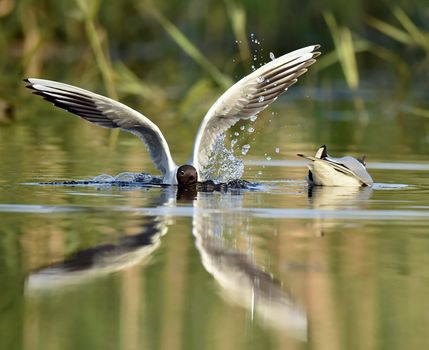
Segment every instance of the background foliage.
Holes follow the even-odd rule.
[[[109,96],[138,96],[142,103],[150,101],[148,108],[165,108],[171,100],[184,99],[183,110],[203,96],[218,94],[217,88],[224,88],[255,66],[268,61],[270,52],[278,55],[309,44],[320,43],[324,54],[316,66],[311,83],[315,83],[316,76],[325,87],[344,80],[349,88],[356,91],[362,85],[375,83],[390,86],[401,95],[407,94],[410,86],[417,87],[413,92],[428,88],[429,22],[429,8],[425,1],[388,1],[350,0],[346,5],[341,1],[293,1],[273,0],[266,2],[251,0],[242,1],[184,0],[169,1],[129,0],[119,2],[96,0],[84,1],[48,0],[40,1],[20,0],[1,0],[0,63],[0,95],[2,99],[12,100],[23,76],[36,76],[74,83],[90,89],[102,90],[101,83]]]

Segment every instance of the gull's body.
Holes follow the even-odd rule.
[[[316,51],[319,46],[313,45],[292,52],[282,56],[266,64],[239,81],[226,91],[212,106],[203,119],[195,139],[192,165],[200,176],[200,180],[208,180],[201,177],[202,170],[206,167],[215,141],[218,136],[242,119],[248,119],[264,109],[296,82],[298,77],[304,74],[320,53]],[[63,83],[42,79],[28,78],[29,88],[35,90],[35,94],[40,95],[57,106],[75,114],[90,122],[103,127],[112,128],[118,128],[132,133],[141,138],[146,145],[152,160],[163,176],[163,182],[167,184],[178,184],[177,175],[178,168],[171,155],[169,147],[159,127],[142,114],[119,102],[95,93]]]
[[[307,178],[307,180],[310,185],[323,186],[355,186],[372,186],[373,181],[366,169],[364,158],[359,159],[349,156],[338,158],[331,157],[327,153],[326,146],[323,145],[319,148],[314,157],[298,154],[298,156],[303,157],[311,161],[308,165],[309,171]]]

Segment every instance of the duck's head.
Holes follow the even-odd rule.
[[[191,165],[183,165],[178,168],[176,175],[177,180],[179,188],[180,187],[185,187],[193,185],[197,183],[198,181],[198,174],[196,168]]]

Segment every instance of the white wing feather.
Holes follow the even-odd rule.
[[[112,128],[118,128],[132,133],[140,137],[144,142],[149,152],[151,159],[164,176],[164,183],[176,183],[176,171],[177,167],[173,160],[167,143],[159,128],[152,122],[142,114],[121,103],[101,95],[79,88],[66,84],[48,80],[40,79],[30,78],[25,80],[30,84],[28,87],[35,90],[35,94],[42,96],[46,100],[63,109],[75,114],[92,123],[103,127]]]
[[[194,145],[193,156],[193,164],[201,175],[201,170],[206,166],[215,141],[217,136],[221,134],[242,119],[247,119],[259,113],[275,100],[290,86],[296,82],[298,77],[307,71],[307,67],[314,63],[316,57],[321,53],[313,51],[319,49],[319,45],[313,45],[292,52],[282,56],[266,64],[239,81],[230,88],[217,100],[204,117],[197,134]]]

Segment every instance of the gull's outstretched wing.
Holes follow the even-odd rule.
[[[320,47],[317,45],[313,45],[292,52],[282,56],[266,64],[239,81],[226,91],[214,104],[206,114],[201,124],[195,140],[193,154],[193,164],[201,175],[201,170],[206,166],[216,137],[222,133],[242,119],[247,119],[259,113],[275,100],[290,86],[296,82],[298,77],[307,71],[307,67],[314,63],[316,58],[320,53],[315,51]]]
[[[167,143],[159,128],[152,122],[142,114],[121,103],[101,95],[63,83],[41,79],[29,78],[24,80],[29,83],[28,88],[35,90],[34,94],[39,95],[56,106],[75,114],[84,119],[92,123],[103,127],[112,128],[118,128],[132,133],[140,137],[146,145],[152,160],[156,166],[162,173],[164,177],[164,182],[171,183],[175,183],[175,172],[177,167],[173,160]]]

